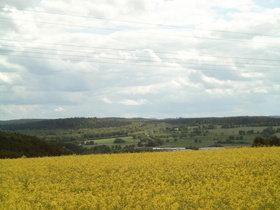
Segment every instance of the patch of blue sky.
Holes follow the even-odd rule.
[[[280,8],[280,1],[278,0],[254,0],[255,4],[263,8],[269,9]]]
[[[241,11],[235,8],[225,9],[226,8],[217,7],[213,7],[212,10],[217,14],[217,18],[219,19],[223,19],[227,21],[228,21],[232,20],[231,14],[235,13],[239,13]]]

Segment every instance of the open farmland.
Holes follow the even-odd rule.
[[[247,148],[201,151],[161,152],[149,153],[112,154],[34,158],[6,159],[0,160],[1,168],[1,209],[200,209],[278,209],[280,205],[280,185],[279,181],[280,173],[280,147],[264,147],[262,148]]]
[[[95,140],[95,144],[104,145],[114,145],[114,142],[116,138],[111,138],[107,139],[103,139]],[[124,137],[120,138],[122,139],[126,142],[121,144],[124,144],[122,145],[130,144],[134,144],[138,143],[134,140],[133,139],[132,137]]]
[[[33,121],[19,121],[5,122],[0,123],[0,130],[11,133],[18,133],[31,136],[35,136],[43,140],[56,143],[65,148],[71,149],[73,153],[80,154],[113,153],[126,152],[145,151],[150,150],[154,147],[160,147],[164,148],[175,147],[183,147],[189,149],[197,149],[203,147],[211,147],[215,146],[224,147],[249,147],[253,144],[255,137],[272,138],[273,136],[280,137],[280,118],[266,117],[250,117],[239,117],[213,118],[193,118],[161,119],[163,120],[138,118],[134,119],[120,118],[73,118]],[[115,142],[116,139],[122,139],[124,142]],[[11,154],[10,157],[15,157]]]

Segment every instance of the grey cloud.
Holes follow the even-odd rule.
[[[1,7],[2,5],[6,6],[10,6],[8,7],[12,6],[17,8],[22,9],[33,7],[34,7],[40,3],[40,0],[30,0],[26,1],[10,0],[2,0],[1,3]]]
[[[6,10],[5,9],[0,7],[0,19],[1,17],[4,19],[1,19],[1,28],[0,35],[3,36],[8,33],[10,32],[17,31],[18,31],[17,25],[14,22],[9,16],[10,12]]]

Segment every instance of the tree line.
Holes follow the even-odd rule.
[[[213,117],[205,118],[185,118],[171,119],[161,120],[165,122],[176,125],[185,124],[192,126],[202,124],[217,124],[222,125],[222,128],[231,128],[243,126],[279,126],[280,124],[280,118],[275,117],[257,116],[253,117],[249,116],[239,116],[237,117],[227,117],[217,118]]]
[[[128,119],[122,118],[67,118],[63,119],[54,119],[50,120],[32,121],[34,120],[28,121],[24,121],[21,123],[14,123],[0,124],[0,128],[3,130],[15,130],[36,129],[74,129],[89,128],[94,129],[92,128],[114,127],[124,126],[132,123],[127,120]]]
[[[5,122],[1,121],[0,125],[0,129],[5,130],[13,130],[36,129],[76,129],[97,128],[114,127],[125,126],[136,122],[140,122],[147,126],[150,123],[167,123],[171,125],[184,125],[193,126],[197,125],[208,124],[209,128],[207,129],[211,129],[211,126],[218,125],[222,125],[222,128],[230,128],[244,126],[280,126],[280,118],[272,117],[257,117],[241,116],[239,117],[210,118],[187,118],[165,119],[160,120],[150,119],[146,119],[138,118],[140,119],[117,118],[67,118],[63,119],[41,120],[27,120],[9,121]]]
[[[255,147],[271,146],[280,146],[280,138],[279,138],[275,136],[269,138],[257,137],[255,138],[252,146]]]

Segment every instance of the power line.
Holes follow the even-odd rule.
[[[164,59],[164,62],[176,62],[177,64],[184,65],[188,65],[192,64],[197,65],[206,65],[219,66],[222,64],[213,64],[212,62],[218,63],[216,62],[218,61],[197,60],[193,59],[187,59],[165,58],[161,58],[159,59]],[[271,67],[277,66],[275,67],[280,66],[280,65],[266,64],[246,63],[238,62],[230,63],[222,61],[223,65],[241,65],[239,64],[248,65],[251,67],[257,68],[264,67]],[[77,57],[95,59],[119,60],[122,58],[118,57],[108,57],[98,58],[92,57],[88,55],[62,54],[57,54],[55,55],[60,56]],[[0,50],[10,52],[28,53],[32,53],[46,55],[54,55],[54,53],[48,52],[36,52],[24,51],[5,49],[0,49]],[[125,58],[122,60],[127,61],[146,62],[150,63],[154,63],[155,61],[139,59],[138,58],[150,58],[152,57],[144,56],[138,56],[137,55],[137,59],[129,59]],[[192,62],[204,62],[202,63],[190,63]],[[68,51],[66,50],[60,50],[63,51],[70,52]],[[182,63],[182,61],[188,62],[186,63]],[[74,51],[69,51],[71,52],[76,52]],[[43,48],[39,48],[40,49],[45,49]],[[35,48],[35,49],[39,49],[37,48]]]
[[[115,48],[91,46],[87,46],[68,44],[57,44],[46,42],[40,42],[28,41],[18,40],[4,39],[0,39],[0,40],[5,41],[14,42],[18,42],[30,44],[31,43],[38,44],[58,46],[73,47],[81,48],[86,49],[84,48],[93,49],[111,50],[122,51],[134,52],[140,49],[133,49]],[[220,58],[233,59],[242,59],[260,61],[268,61],[279,62],[279,60],[271,59],[265,59],[246,57],[235,57],[221,56],[207,55],[203,55],[203,54],[199,56],[204,56]],[[152,51],[155,53],[160,54],[173,55],[177,55],[178,57],[178,53],[170,52],[156,51]],[[183,54],[193,55],[197,56],[197,55],[189,53],[185,53]]]
[[[171,68],[173,69],[180,68],[180,69],[185,68],[194,69],[199,70],[196,68],[201,68],[200,66],[204,64],[193,64],[193,65],[181,63],[168,63],[168,65],[163,65],[162,63],[158,63],[154,62],[152,65],[134,62],[130,63],[111,62],[96,60],[97,61],[89,60],[71,59],[67,58],[65,60],[75,62],[76,62],[97,63],[115,65],[130,65],[137,66],[163,68]],[[56,60],[64,60],[63,58],[46,57],[36,56],[19,55],[9,54],[10,55],[5,54],[5,56],[12,56],[21,57],[45,59]],[[204,68],[201,70],[218,71],[234,72],[233,70],[217,69],[218,68],[212,69],[202,67]],[[222,65],[214,65],[216,66],[224,68],[229,68],[234,66]],[[268,69],[266,68],[265,72],[278,72],[279,74],[279,71],[271,71],[275,69],[270,68]],[[246,70],[244,69],[241,71],[246,72],[251,72],[253,71]],[[253,72],[258,72],[255,67]],[[111,59],[114,60],[118,60],[119,62],[119,59]],[[173,66],[175,65],[182,65],[180,66]],[[209,66],[209,63],[205,65]],[[126,61],[130,61],[128,60],[123,60]],[[248,67],[245,68],[248,69]],[[107,59],[106,57],[105,60]],[[263,68],[262,71],[263,73]]]
[[[101,52],[83,51],[71,50],[59,49],[55,49],[57,51],[79,53],[99,53]],[[54,49],[48,48],[30,47],[22,46],[26,49],[44,50],[54,50]],[[186,61],[186,58],[182,58],[166,57],[161,57],[164,59],[181,60],[182,62],[182,60]],[[198,59],[187,59],[189,62],[189,60],[194,61],[201,61],[212,62],[216,62],[218,61],[213,61]],[[239,62],[235,62],[235,64],[255,64],[257,63]],[[138,58],[150,58],[150,56],[137,55]],[[2,46],[11,47],[17,47],[13,45],[8,45],[2,44]],[[269,66],[278,66],[280,65],[274,64],[269,64]],[[18,50],[18,51],[13,50],[16,52],[23,52],[23,51]],[[76,56],[72,54],[70,54],[66,56]],[[110,54],[113,55],[120,55],[118,54]],[[111,50],[115,51],[113,50],[116,50],[112,48]],[[278,60],[274,60],[278,62],[280,61]],[[6,50],[10,50],[8,49],[3,49]],[[24,52],[28,52],[29,51],[24,51]],[[222,61],[225,62],[229,62],[227,61]],[[259,64],[262,65],[266,65],[264,64]],[[131,52],[135,52],[137,51],[133,51]],[[259,59],[260,61],[262,60],[260,59]],[[36,53],[38,52],[33,52]],[[123,51],[125,51],[124,49]]]
[[[196,30],[203,31],[218,32],[225,33],[240,34],[254,36],[259,36],[276,37],[280,37],[279,35],[274,35],[260,34],[243,32],[239,32],[220,30],[213,30],[207,29],[195,28],[183,26],[172,25],[166,24],[152,23],[140,22],[136,21],[120,20],[105,18],[96,17],[90,16],[85,16],[70,14],[66,14],[55,12],[50,12],[34,10],[29,10],[25,9],[17,8],[17,10],[32,12],[49,14],[65,16],[74,17],[84,18],[89,19],[93,19],[111,21],[120,22],[129,23],[146,25],[163,27],[178,28],[183,29]],[[7,8],[4,6],[0,6],[0,8]]]
[[[165,36],[169,36],[185,38],[189,38],[202,39],[218,41],[237,42],[250,42],[264,44],[280,44],[280,43],[265,42],[261,42],[252,40],[246,40],[228,39],[216,38],[202,37],[188,36],[184,35],[168,34],[155,33],[149,32],[145,32],[137,30],[126,30],[124,31],[127,32],[135,32],[143,34],[156,35]],[[125,30],[109,28],[103,27],[97,27],[85,26],[69,24],[56,23],[43,21],[26,20],[22,19],[12,18],[8,18],[0,17],[0,19],[11,20],[15,20],[20,21],[37,23],[46,24],[56,25],[63,26],[68,26],[84,28],[89,28],[102,30],[106,30],[122,32]]]

